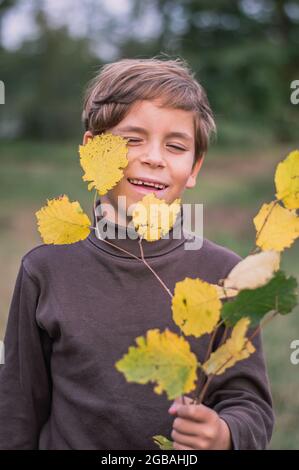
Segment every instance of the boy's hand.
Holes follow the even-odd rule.
[[[232,442],[229,428],[225,421],[221,419],[215,411],[202,404],[199,405],[191,404],[192,399],[185,396],[185,404],[184,406],[181,397],[176,399],[170,408],[169,413],[176,416],[173,423],[173,429],[171,435],[173,442],[173,448],[180,450],[227,450],[232,449]]]

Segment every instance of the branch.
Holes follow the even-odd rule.
[[[145,259],[144,256],[144,254],[142,246],[142,237],[140,237],[138,241],[140,249],[142,262],[143,262],[154,275],[161,284],[166,291],[172,300],[173,296],[173,295],[169,289],[166,285],[158,275],[148,263]]]

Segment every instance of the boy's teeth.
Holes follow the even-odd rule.
[[[154,187],[158,189],[164,189],[166,186],[162,184],[147,182],[135,179],[133,179],[129,178],[129,181],[134,184],[147,186]]]

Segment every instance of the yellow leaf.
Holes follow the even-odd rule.
[[[128,150],[127,145],[127,140],[111,133],[107,133],[105,134],[97,135],[88,140],[87,144],[79,147],[80,159],[80,163],[85,173],[83,176],[83,181],[90,181],[88,188],[90,191],[94,186],[98,191],[99,195],[104,195],[118,183],[123,177],[123,170],[128,164],[127,154]]]
[[[157,383],[154,390],[157,394],[161,394],[164,390],[167,394],[169,399],[174,399],[183,394],[192,391],[195,387],[197,364],[197,357],[191,352],[189,343],[182,337],[178,336],[167,329],[162,333],[157,329],[152,330],[148,330],[146,338],[141,336],[136,338],[137,347],[131,346],[127,354],[115,364],[117,370],[125,374],[127,382],[136,382],[142,384],[149,382]]]
[[[209,359],[204,363],[202,367],[207,375],[213,374],[214,375],[219,375],[225,372],[226,369],[232,367],[239,361],[247,358],[255,351],[255,347],[253,345],[245,336],[250,322],[249,318],[245,317],[240,319],[235,326],[232,331],[231,337],[221,346],[216,351],[211,354]]]
[[[223,286],[227,289],[235,289],[239,290],[246,289],[254,289],[264,285],[272,278],[274,273],[279,269],[280,261],[280,253],[272,250],[270,250],[248,256],[239,262],[231,271],[226,279],[224,279]]]
[[[277,199],[282,200],[286,208],[291,209],[299,209],[299,151],[297,150],[290,153],[286,158],[286,159],[278,164],[275,175],[276,195]]]
[[[192,279],[187,277],[182,281],[176,283],[174,294],[172,301],[172,309],[174,322],[178,325],[185,335],[191,335],[198,337],[206,333],[211,333],[220,318],[221,305],[216,288],[212,285],[200,279]]]
[[[257,233],[256,245],[260,247],[263,250],[270,250],[281,251],[290,246],[299,235],[299,220],[294,210],[289,210],[272,201],[271,203],[263,205],[258,213],[253,220]]]
[[[156,197],[154,193],[150,193],[143,197],[142,200],[135,204],[132,214],[132,219],[135,229],[141,237],[148,241],[155,241],[167,234],[174,224],[178,213],[179,213],[181,208],[180,204],[181,200],[177,199],[171,204],[169,205],[163,200]]]
[[[47,201],[47,205],[43,207],[35,213],[38,223],[38,229],[45,244],[70,244],[86,238],[90,232],[90,228],[91,223],[87,215],[83,211],[80,205],[77,201],[73,202],[69,201],[68,196],[64,195]]]

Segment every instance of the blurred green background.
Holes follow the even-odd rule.
[[[5,83],[5,104],[0,105],[0,250],[1,262],[0,267],[0,338],[3,338],[12,293],[21,257],[31,248],[41,243],[36,227],[35,212],[49,199],[65,192],[73,200],[78,200],[90,216],[93,196],[82,181],[82,174],[78,161],[78,147],[82,139],[83,130],[80,120],[84,86],[102,64],[126,57],[145,58],[159,55],[170,58],[181,57],[186,59],[207,91],[218,124],[218,139],[211,146],[199,176],[197,187],[186,192],[184,202],[204,203],[204,236],[224,245],[245,256],[253,246],[255,233],[252,220],[263,202],[270,202],[275,192],[273,181],[276,165],[291,150],[298,148],[298,127],[299,105],[291,104],[291,82],[299,79],[299,1],[263,0],[226,1],[128,0],[124,1],[62,0],[34,1],[0,0],[0,79]],[[277,319],[264,330],[264,345],[273,395],[277,420],[270,449],[299,449],[299,367],[290,363],[290,342],[299,338],[298,308],[289,317]],[[282,266],[289,273],[299,277],[298,242],[283,254]]]

